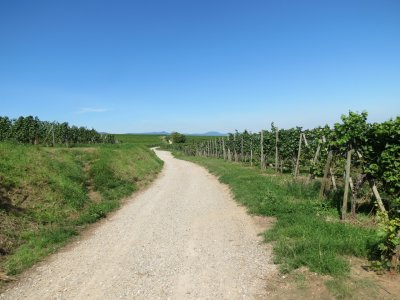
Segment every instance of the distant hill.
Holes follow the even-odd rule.
[[[140,135],[168,135],[171,133],[164,131],[160,131],[162,132],[153,132],[137,133],[127,133],[125,134]]]
[[[211,131],[204,133],[200,133],[186,134],[184,135],[193,136],[227,136],[227,134],[218,132],[216,131]]]

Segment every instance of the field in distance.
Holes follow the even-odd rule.
[[[144,145],[149,147],[161,145],[161,144],[166,143],[165,138],[169,135],[162,135],[142,134],[116,134],[115,137],[118,140],[124,143],[128,143],[139,144]],[[194,136],[186,135],[186,142],[184,143],[189,143],[201,141],[207,141],[213,138],[218,138],[220,137],[202,136]]]

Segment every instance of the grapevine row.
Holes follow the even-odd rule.
[[[226,137],[212,139],[205,141],[179,145],[170,145],[174,148],[182,151],[187,155],[219,158],[230,161],[246,163],[264,169],[270,168],[283,173],[292,173],[295,178],[302,174],[305,181],[309,182],[319,177],[321,182],[320,197],[322,198],[330,191],[343,193],[341,204],[341,219],[356,218],[356,209],[364,203],[373,200],[377,209],[377,218],[380,222],[380,227],[386,237],[380,246],[384,259],[385,266],[395,270],[399,269],[400,247],[400,117],[380,123],[368,123],[366,112],[359,113],[349,112],[349,115],[342,115],[340,123],[336,123],[333,127],[327,126],[304,130],[300,127],[288,129],[279,129],[272,122],[270,130],[263,130],[258,133],[251,133],[247,131],[231,133]]]
[[[20,143],[29,144],[58,145],[63,145],[70,146],[76,144],[80,144],[115,143],[115,139],[113,135],[107,134],[99,134],[96,130],[83,127],[71,126],[66,122],[62,123],[42,121],[37,117],[30,116],[24,117],[20,117],[16,119],[12,119],[0,116],[0,141],[15,141]]]

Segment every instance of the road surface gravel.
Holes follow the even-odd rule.
[[[259,236],[260,230],[250,215],[233,200],[228,187],[218,182],[217,178],[196,164],[176,159],[168,152],[155,150],[157,155],[165,162],[164,168],[160,175],[149,188],[136,194],[126,202],[120,210],[112,214],[91,232],[52,256],[25,273],[17,283],[0,295],[0,299],[182,299],[265,299],[266,276],[275,270],[271,260],[270,251]]]

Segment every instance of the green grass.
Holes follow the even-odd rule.
[[[115,138],[123,144],[128,144],[143,145],[148,147],[163,146],[169,146],[165,141],[165,137],[169,135],[135,134],[115,134]],[[214,139],[218,139],[221,137],[205,136],[190,136],[186,135],[186,142],[183,144],[188,144],[196,142],[207,141]],[[182,145],[181,143],[176,145]],[[89,145],[83,145],[87,147]]]
[[[369,279],[359,279],[339,277],[328,280],[325,284],[329,291],[334,295],[336,299],[378,299],[382,297],[378,294],[379,286],[375,280]],[[394,297],[389,299],[395,299]]]
[[[338,219],[337,210],[326,201],[318,200],[318,185],[306,185],[293,181],[290,175],[283,175],[267,174],[257,169],[217,159],[194,157],[183,157],[178,154],[178,157],[195,162],[204,166],[217,176],[221,182],[229,185],[237,201],[246,206],[251,214],[277,217],[277,221],[271,230],[265,231],[265,239],[274,243],[274,261],[280,265],[282,272],[288,272],[304,265],[314,272],[339,276],[348,274],[350,266],[345,256],[367,257],[370,245],[376,243],[376,236],[373,230],[342,223],[337,221],[326,221]]]
[[[164,138],[165,136],[160,135],[138,134],[116,134],[115,136],[117,140],[121,141],[123,143],[127,143],[140,144],[148,146],[156,146],[161,145],[165,143]],[[184,143],[191,143],[195,142],[208,141],[215,138],[219,138],[221,137],[199,136],[186,136],[186,142]]]
[[[117,134],[116,133],[115,138],[123,143],[128,143],[139,144],[147,146],[156,146],[163,143],[163,137],[165,136],[160,135],[156,135],[136,134]]]
[[[49,254],[54,252],[60,247],[64,245],[69,238],[77,234],[77,231],[72,228],[55,227],[53,228],[43,229],[37,232],[26,233],[24,239],[27,241],[19,247],[15,252],[14,255],[9,256],[5,264],[8,274],[14,275],[21,272]]]
[[[114,145],[83,146],[74,148],[54,148],[6,143],[0,143],[0,251],[4,255],[0,256],[0,269],[11,275],[18,274],[61,246],[83,226],[105,216],[110,211],[118,207],[121,199],[127,196],[153,179],[162,167],[162,162],[142,143],[126,143]]]
[[[186,143],[199,142],[205,142],[216,139],[220,139],[222,137],[206,136],[186,136]]]

